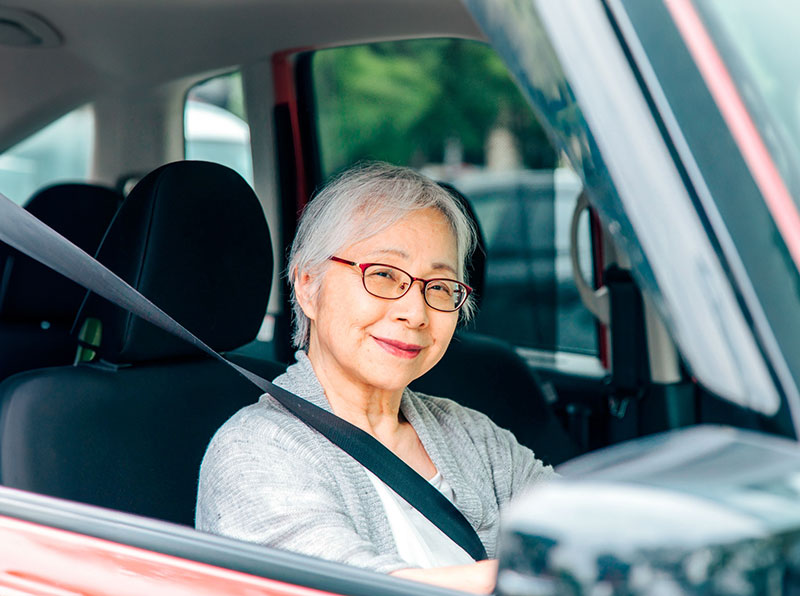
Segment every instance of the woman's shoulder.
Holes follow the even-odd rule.
[[[299,444],[310,445],[309,437],[311,430],[266,393],[258,401],[239,410],[218,429],[212,438],[206,453],[206,457],[221,457],[233,453],[256,452],[268,457],[276,451],[291,453]]]
[[[471,465],[483,462],[493,477],[497,494],[502,496],[501,502],[506,502],[512,492],[512,484],[516,481],[525,484],[536,479],[545,478],[553,474],[552,468],[543,466],[530,449],[518,443],[512,432],[497,425],[485,414],[459,404],[455,400],[415,393],[409,396],[409,403],[414,405],[416,420],[424,425],[424,432],[430,437],[438,437],[451,448],[461,462],[469,461]],[[475,456],[470,458],[470,452]]]

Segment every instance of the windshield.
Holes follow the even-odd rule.
[[[800,23],[800,7],[795,3],[767,0],[757,3],[738,0],[665,0],[664,6],[676,28],[675,35],[669,27],[653,28],[653,12],[642,10],[641,3],[623,0],[653,67],[691,154],[683,153],[689,163],[694,161],[702,175],[693,177],[715,232],[764,350],[769,353],[775,376],[780,379],[790,406],[800,412],[800,400],[797,389],[800,370],[800,217],[798,210],[800,190],[800,62],[791,35]]]

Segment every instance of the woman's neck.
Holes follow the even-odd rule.
[[[308,353],[309,360],[331,406],[335,414],[382,441],[395,435],[405,421],[401,420],[400,411],[403,389],[391,390],[380,389],[367,385],[349,377],[336,367],[331,365],[312,348]]]
[[[404,389],[392,390],[382,390],[350,378],[338,367],[327,361],[311,348],[308,352],[309,360],[330,404],[333,411],[336,415],[371,435],[426,479],[432,478],[436,473],[436,468],[413,427],[399,412]]]

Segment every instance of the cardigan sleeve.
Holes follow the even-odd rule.
[[[492,423],[492,433],[494,437],[495,447],[491,456],[494,461],[492,466],[495,471],[495,489],[502,502],[505,503],[534,485],[557,476],[552,466],[546,465],[536,457],[532,450],[520,444],[511,432]],[[505,470],[511,471],[509,475],[503,474]]]
[[[196,514],[196,527],[203,531],[386,573],[409,566],[395,553],[381,553],[369,542],[359,535],[345,507],[331,471],[315,457],[315,452],[285,429],[264,428],[237,415],[218,431],[208,448],[201,467]]]

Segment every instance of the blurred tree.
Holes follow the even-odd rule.
[[[419,167],[427,163],[442,163],[446,144],[456,139],[461,149],[464,162],[477,165],[485,164],[485,144],[491,128],[498,126],[507,127],[518,140],[524,165],[531,168],[549,168],[555,165],[555,154],[539,124],[497,55],[486,45],[479,42],[449,39],[403,41],[339,48],[317,52],[313,59],[318,128],[324,174],[329,174],[362,159],[378,159]]]

